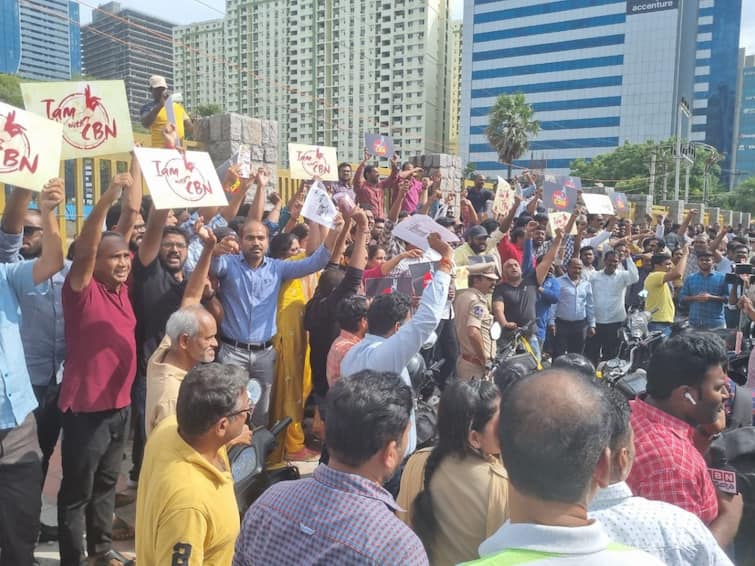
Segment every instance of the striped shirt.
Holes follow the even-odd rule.
[[[724,313],[724,301],[728,296],[728,290],[723,273],[712,271],[707,276],[700,272],[694,273],[686,277],[679,297],[680,303],[685,298],[707,293],[721,298],[722,300],[689,303],[689,323],[696,328],[710,329],[717,328],[724,328],[726,325]]]
[[[428,565],[428,560],[421,541],[395,514],[400,509],[388,491],[364,477],[339,471],[321,464],[310,478],[276,484],[266,491],[250,508],[245,517],[240,535],[237,541],[233,565],[238,566],[298,564],[335,564],[342,566],[370,564],[377,565]]]

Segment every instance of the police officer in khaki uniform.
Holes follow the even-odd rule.
[[[496,346],[490,335],[490,328],[494,321],[490,308],[490,296],[499,278],[494,262],[468,266],[468,288],[458,293],[454,303],[456,314],[455,322],[460,351],[460,355],[457,361],[457,375],[460,379],[468,380],[474,377],[485,377],[487,362],[495,356]]]

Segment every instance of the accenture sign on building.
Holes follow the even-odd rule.
[[[627,4],[626,13],[629,15],[641,14],[678,8],[679,0],[627,0]]]

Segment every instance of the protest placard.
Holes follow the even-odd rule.
[[[393,139],[389,136],[373,133],[367,133],[365,136],[365,147],[372,156],[380,158],[391,158],[394,153],[394,146]]]
[[[559,229],[565,230],[571,216],[571,213],[563,211],[556,212],[548,212],[549,223],[549,227],[551,230],[551,235],[555,235],[556,230]],[[576,235],[577,231],[576,222],[572,226],[572,228],[568,235]]]
[[[134,144],[132,129],[125,89],[123,81],[69,81],[65,82],[49,82],[21,83],[21,89],[26,110],[60,123],[63,128],[62,160],[130,152]]]
[[[630,213],[630,209],[628,200],[626,194],[621,192],[613,192],[611,195],[611,199],[614,207],[615,213],[618,216],[624,218],[628,217]]]
[[[582,196],[584,202],[588,213],[593,214],[608,215],[612,215],[615,213],[613,204],[610,197],[608,195],[583,193]]]
[[[563,211],[572,212],[576,206],[578,196],[577,189],[581,188],[581,180],[577,177],[572,177],[545,175],[543,183],[543,206],[547,209],[557,211]]]
[[[308,180],[317,177],[325,181],[338,181],[338,175],[337,168],[338,162],[335,148],[322,146],[288,143],[290,174],[291,178]]]
[[[239,167],[239,177],[242,179],[249,179],[251,175],[252,160],[251,157],[251,147],[247,144],[240,144],[236,158],[236,163]]]
[[[412,285],[414,295],[421,296],[425,288],[431,281],[434,274],[437,270],[440,262],[423,262],[419,263],[408,264],[408,268],[411,275]]]
[[[508,182],[501,177],[498,177],[497,188],[492,208],[493,212],[498,215],[506,216],[509,212],[514,203],[515,191]]]
[[[0,182],[36,191],[41,191],[45,183],[51,179],[59,176],[63,134],[61,125],[53,121],[0,102]]]
[[[134,148],[134,153],[140,164],[143,176],[153,200],[156,209],[216,206],[226,206],[227,199],[208,152],[187,152],[183,154],[174,149]]]
[[[372,278],[365,279],[364,283],[365,287],[365,295],[369,297],[374,297],[383,294],[388,294],[396,292],[411,296],[412,294],[412,281],[411,277],[401,276],[403,277],[394,277]]]
[[[427,250],[429,246],[427,238],[431,233],[439,233],[444,242],[451,243],[459,242],[459,238],[451,231],[443,227],[428,216],[420,214],[416,214],[395,225],[392,232],[394,237],[401,239],[423,250]]]
[[[334,220],[338,211],[335,204],[330,197],[322,183],[318,181],[312,184],[306,196],[302,209],[302,216],[319,224],[333,229],[334,224]]]

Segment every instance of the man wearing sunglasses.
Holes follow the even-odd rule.
[[[247,391],[248,374],[239,366],[210,363],[199,365],[188,372],[179,389],[175,416],[168,417],[155,428],[147,442],[142,471],[149,481],[143,482],[138,491],[136,515],[136,540],[137,564],[172,565],[202,564],[206,566],[225,566],[231,563],[239,525],[232,474],[225,446],[240,435],[253,410]]]

